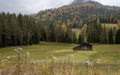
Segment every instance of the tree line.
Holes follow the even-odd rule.
[[[79,37],[75,34],[77,33],[72,32],[72,30],[71,26],[64,24],[53,24],[46,26],[48,25],[43,25],[43,29],[42,27],[43,30],[40,31],[42,31],[41,35],[42,33],[41,37],[41,41],[53,42],[57,42],[72,43],[79,43],[79,44],[87,42],[90,43],[108,44],[120,44],[120,23],[119,19],[117,22],[117,26],[112,26],[108,28],[106,25],[101,23],[99,19],[96,19],[91,22],[92,23],[87,24],[83,24],[82,28],[78,28],[81,30],[81,34],[80,32]]]
[[[18,14],[20,15],[12,14],[8,14],[10,13],[5,14],[4,12],[2,13],[0,13],[0,48],[3,47],[11,46],[24,45],[30,45],[34,44],[39,43],[40,39],[39,40],[40,36],[40,25],[38,24],[37,23],[33,17],[32,16],[24,15]]]
[[[91,21],[90,23],[82,24],[80,28],[79,28],[81,31],[80,35],[78,37],[72,30],[73,27],[70,26],[65,23],[60,23],[58,22],[54,23],[54,22],[48,25],[43,24],[40,20],[35,18],[32,16],[17,14],[19,15],[13,14],[8,14],[10,13],[4,14],[6,13],[0,13],[0,48],[3,47],[13,46],[28,45],[37,44],[41,41],[51,42],[55,42],[72,43],[78,43],[80,44],[85,42],[92,43],[110,44],[120,44],[120,22],[118,19],[117,23],[117,27],[113,27],[109,28],[105,27],[105,25],[102,25],[99,18],[97,18]]]
[[[86,36],[85,37],[87,38],[87,42],[92,43],[107,44],[120,44],[120,22],[118,19],[117,26],[114,26],[114,23],[111,27],[107,27],[105,24],[101,24],[99,20],[100,19],[97,19],[89,25],[87,25]],[[83,32],[80,37],[81,38],[85,39],[84,38],[83,35],[82,37]],[[79,42],[82,43],[82,41]],[[83,27],[84,29],[84,26]]]

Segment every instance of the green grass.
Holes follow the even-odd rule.
[[[98,53],[93,54],[91,57],[95,59],[95,58],[99,58],[102,59],[103,64],[104,63],[111,64],[120,64],[120,59],[119,61],[120,55],[120,45],[95,45],[94,48],[97,52]]]
[[[30,58],[33,58],[43,60],[47,58],[48,58],[52,57],[50,56],[53,55],[60,58],[64,58],[71,54],[74,55],[74,61],[82,61],[87,57],[93,59],[99,59],[101,60],[103,64],[120,64],[120,45],[93,45],[94,48],[93,51],[73,51],[72,48],[78,45],[73,44],[69,44],[55,43],[42,43],[40,44],[31,46],[27,46],[23,47],[25,46],[22,47],[24,51],[25,52],[29,51],[30,53]],[[12,56],[16,55],[16,52],[13,50],[16,48],[4,48],[0,49],[0,54],[2,54],[2,57]]]
[[[93,75],[95,73],[94,71],[101,73],[100,75],[111,75],[115,75],[115,73],[119,73],[118,70],[120,69],[119,65],[120,67],[120,45],[103,45],[97,44],[93,45],[93,51],[73,51],[72,48],[78,45],[76,44],[72,44],[54,43],[41,43],[41,44],[30,46],[22,46],[23,50],[23,52],[21,58],[21,59],[24,63],[26,61],[30,62],[26,64],[21,64],[21,66],[23,65],[25,66],[21,69],[28,73],[32,71],[34,71],[29,67],[33,67],[33,68],[36,74],[37,73],[40,71],[44,73],[43,75],[51,75],[46,73],[53,72],[52,70],[51,72],[51,67],[53,67],[55,73],[59,73],[59,72],[55,72],[61,70],[61,72],[60,73],[64,73],[59,75],[66,75],[66,73],[63,72],[65,72],[74,73],[71,75],[79,75],[79,70],[80,72],[81,70],[80,75],[88,75],[90,71],[91,72],[94,72],[89,75]],[[0,59],[2,58],[3,60],[4,62],[0,62],[0,70],[2,69],[6,69],[6,73],[10,72],[11,74],[8,75],[13,75],[10,67],[12,67],[16,69],[13,71],[17,72],[18,67],[16,66],[18,63],[17,57],[15,58],[8,59],[8,62],[5,62],[4,60],[6,58],[9,56],[17,56],[17,53],[13,50],[18,47],[13,47],[15,48],[1,48],[0,51]],[[93,63],[94,61],[95,63],[96,59],[100,59],[100,64],[96,65],[94,62],[95,67],[93,66],[89,66],[88,69],[83,61],[88,57]],[[28,59],[41,60],[39,64],[29,63],[32,61]],[[25,52],[26,52],[29,51],[30,53],[30,58],[26,59],[25,56]],[[51,57],[51,55],[53,55],[57,57],[59,59],[53,60],[57,62],[55,63],[54,63]],[[72,60],[70,59],[69,58],[70,55],[73,55]],[[61,61],[63,61],[65,62],[61,64]],[[10,70],[11,71],[7,70],[8,67]],[[39,66],[42,65],[46,67]],[[51,64],[50,60],[51,61],[53,62]],[[70,64],[73,63],[74,65]],[[99,75],[100,74],[97,74],[95,75]],[[97,67],[97,69],[94,68]],[[106,74],[109,73],[111,74]],[[47,60],[45,60],[46,58]],[[45,61],[43,61],[44,59]],[[50,62],[46,62],[48,61]],[[14,75],[16,75],[15,73]],[[28,69],[30,70],[27,70]]]

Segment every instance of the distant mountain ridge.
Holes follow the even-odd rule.
[[[75,5],[82,4],[91,4],[102,5],[101,3],[95,1],[89,0],[73,0],[75,1],[71,3],[71,5]]]

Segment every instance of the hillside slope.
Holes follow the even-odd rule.
[[[96,19],[101,19],[99,20],[103,23],[116,23],[118,18],[119,20],[120,18],[120,16],[118,16],[120,13],[120,7],[108,6],[103,5],[100,3],[94,1],[84,0],[86,1],[82,0],[75,0],[72,4],[61,7],[57,9],[53,9],[42,11],[40,11],[37,15],[36,13],[36,18],[39,19],[40,22],[45,25],[50,25],[51,23],[54,24],[54,23],[57,24],[55,23],[60,24],[65,24],[70,26],[74,28],[77,28],[82,26],[83,24],[92,22],[93,21]],[[78,1],[80,2],[77,2]]]

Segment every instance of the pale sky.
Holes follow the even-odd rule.
[[[56,8],[64,5],[68,5],[68,4],[72,3],[73,0],[0,0],[0,12],[5,11],[3,12],[17,13],[28,14],[37,13],[38,11],[52,8]],[[105,5],[120,6],[120,0],[95,0]]]

